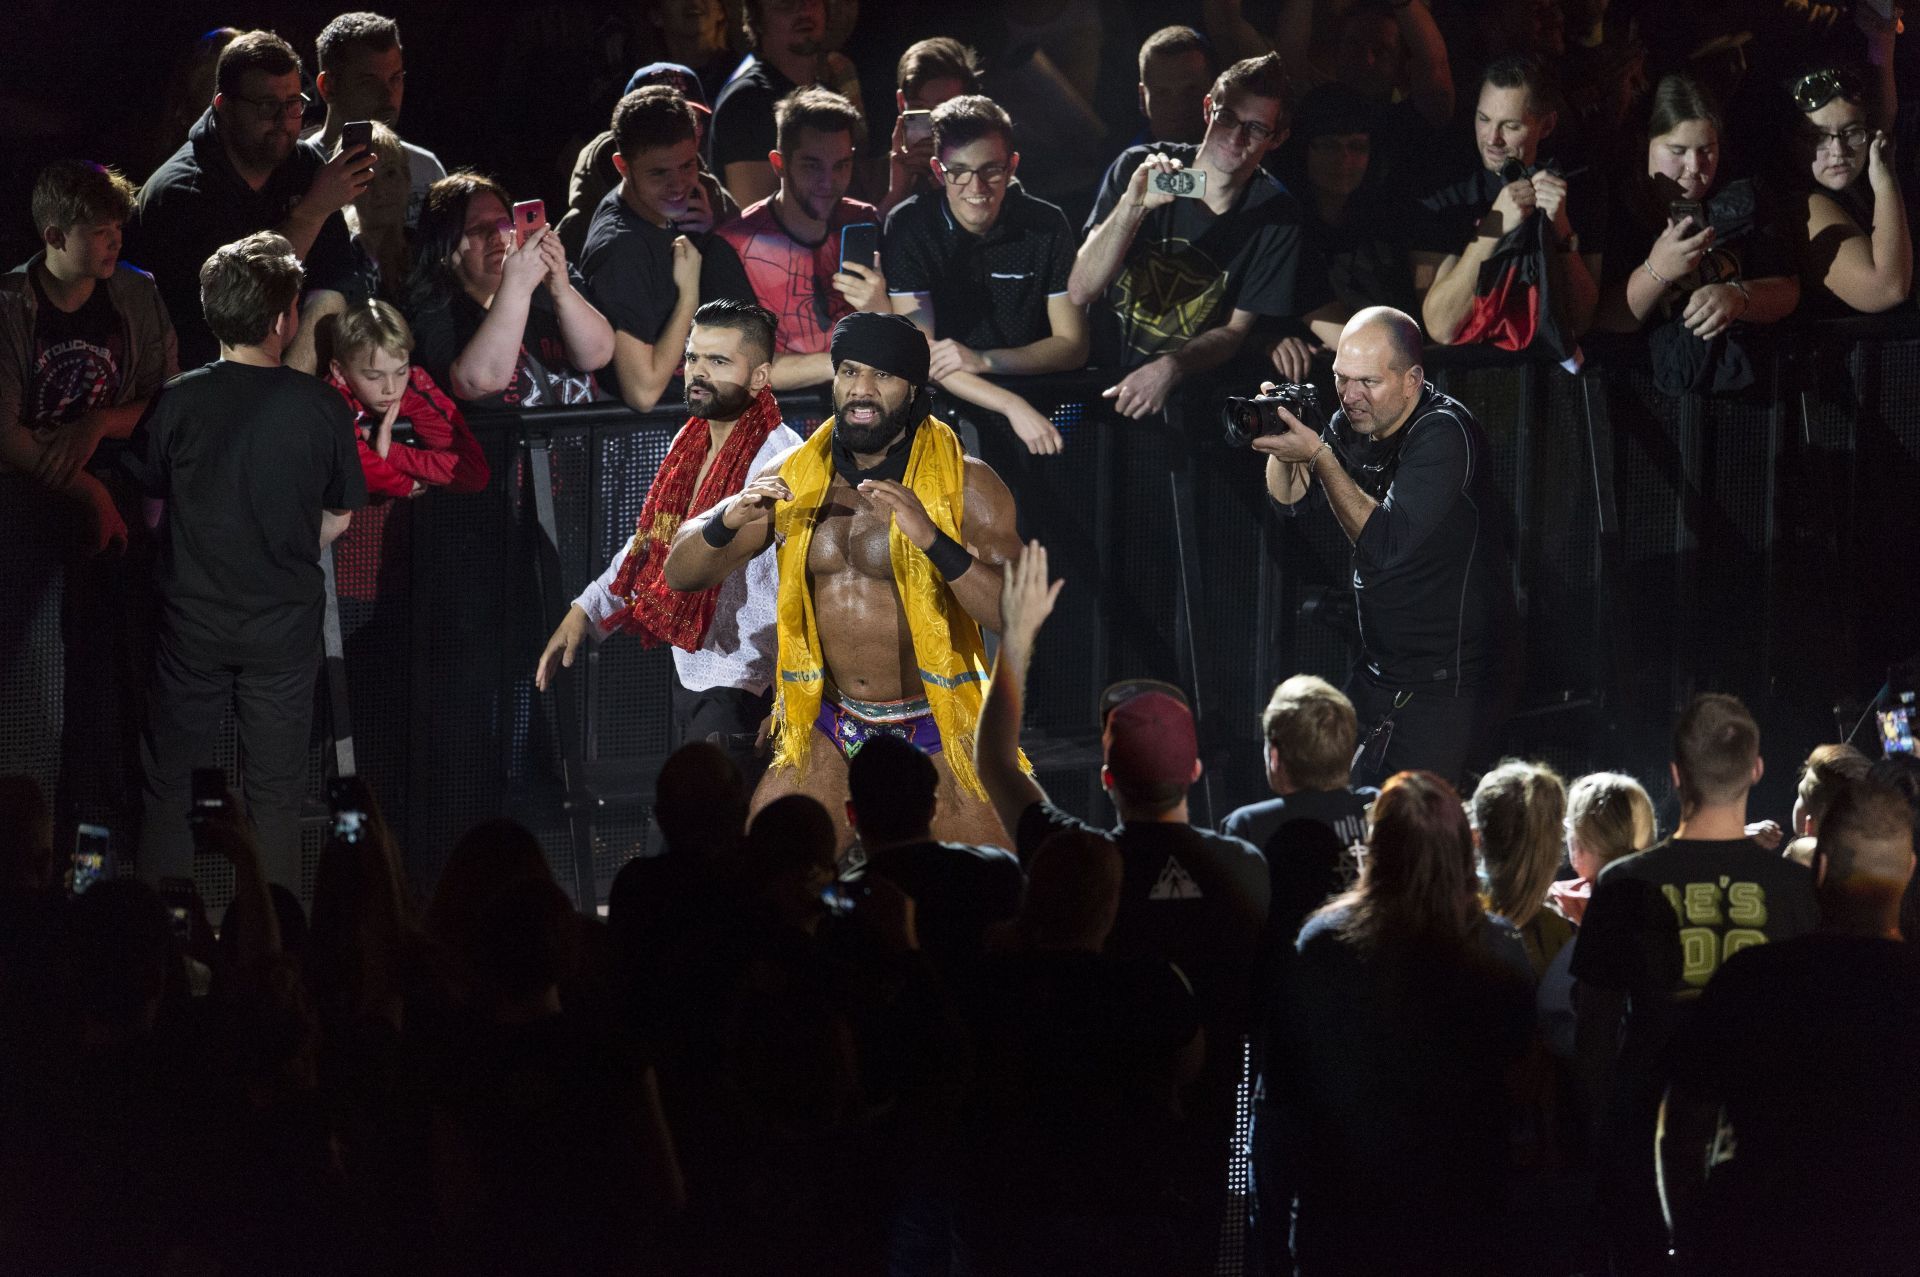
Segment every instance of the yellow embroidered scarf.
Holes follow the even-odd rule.
[[[826,678],[811,590],[807,580],[808,552],[817,519],[834,476],[831,448],[834,420],[829,417],[782,467],[780,475],[794,495],[775,507],[778,573],[777,620],[779,680],[774,711],[775,767],[792,766],[805,773]],[[923,552],[911,544],[896,524],[890,530],[889,547],[896,588],[904,607],[924,689],[952,772],[964,791],[983,800],[987,797],[973,769],[972,750],[988,670],[980,627],[955,598]],[[952,428],[930,415],[915,432],[903,484],[914,492],[939,530],[960,541],[964,491],[964,451]]]

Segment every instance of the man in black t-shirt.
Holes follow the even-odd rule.
[[[951,99],[933,112],[934,170],[942,184],[931,193],[908,197],[888,217],[884,255],[895,313],[909,316],[933,341],[931,372],[941,388],[989,412],[1002,414],[1033,453],[1052,454],[1062,447],[1058,430],[1019,395],[984,379],[987,374],[1039,374],[1083,367],[1089,344],[1085,314],[1066,293],[1077,243],[1061,210],[1026,193],[1013,178],[1019,166],[1010,117],[990,99],[975,95]]]
[[[1235,1091],[1243,1066],[1241,1043],[1248,1030],[1254,961],[1270,905],[1267,866],[1252,844],[1189,824],[1187,790],[1201,775],[1193,718],[1183,697],[1169,685],[1117,686],[1104,695],[1102,778],[1122,823],[1112,831],[1097,830],[1051,804],[1041,786],[1020,767],[1017,746],[1020,713],[1034,642],[1062,583],[1048,584],[1047,551],[1034,541],[1003,576],[1001,647],[976,734],[975,770],[1024,862],[1058,830],[1089,830],[1112,837],[1120,848],[1124,875],[1118,916],[1106,949],[1109,955],[1170,960],[1190,979],[1200,1004],[1206,1029],[1206,1059],[1190,1099],[1194,1138],[1191,1188],[1200,1204],[1194,1224],[1203,1229],[1223,1178]]]
[[[1815,853],[1820,929],[1797,938],[1743,949],[1714,974],[1674,1052],[1660,1145],[1663,1195],[1686,1268],[1717,1272],[1910,1272],[1920,1257],[1920,1217],[1912,1208],[1920,1189],[1920,1098],[1920,956],[1900,936],[1899,903],[1915,866],[1910,808],[1901,792],[1863,780],[1847,781],[1821,826]],[[1730,1145],[1717,1139],[1722,1124],[1731,1130]]]
[[[1351,785],[1351,765],[1358,735],[1357,715],[1350,700],[1325,680],[1312,675],[1294,675],[1277,686],[1262,716],[1268,784],[1277,797],[1238,808],[1222,824],[1222,830],[1265,849],[1278,829],[1297,820],[1315,820],[1329,827],[1344,848],[1365,840],[1366,811],[1378,794],[1376,789]]]
[[[149,495],[167,502],[157,572],[162,608],[159,642],[141,751],[146,797],[139,866],[144,878],[191,877],[194,848],[187,821],[192,770],[212,766],[221,717],[230,699],[236,706],[245,795],[269,878],[297,892],[300,886],[299,811],[307,780],[307,751],[324,600],[321,554],[367,497],[347,401],[324,382],[283,366],[280,358],[297,333],[302,271],[287,239],[267,231],[217,249],[200,273],[207,325],[221,342],[219,360],[176,377],[156,397],[138,429],[128,463]]]
[[[1093,307],[1095,362],[1126,374],[1105,393],[1120,414],[1137,419],[1162,411],[1177,384],[1220,367],[1244,351],[1262,321],[1298,318],[1318,304],[1318,289],[1302,282],[1300,209],[1260,164],[1287,136],[1288,84],[1278,56],[1270,55],[1236,63],[1220,75],[1205,101],[1208,122],[1205,140],[1197,147],[1162,144],[1132,148],[1116,159],[1103,181],[1070,277],[1068,292],[1074,304]],[[1184,197],[1155,187],[1156,178],[1188,192]]]
[[[1544,237],[1547,275],[1543,286],[1562,335],[1572,343],[1590,328],[1598,302],[1607,204],[1598,173],[1538,162],[1539,149],[1558,121],[1545,71],[1533,58],[1515,56],[1495,60],[1482,77],[1474,119],[1477,162],[1467,174],[1422,198],[1411,241],[1416,288],[1423,294],[1422,317],[1434,342],[1453,344],[1473,313],[1480,271],[1504,236],[1536,213],[1551,223]]]
[[[827,31],[826,0],[745,0],[742,23],[753,52],[715,98],[712,126],[708,136],[710,166],[741,209],[773,194],[780,183],[768,157],[777,147],[774,105],[797,87],[823,83],[823,40]]]
[[[1665,1248],[1654,1189],[1650,1151],[1665,1054],[1676,1031],[1720,965],[1744,948],[1790,939],[1812,929],[1816,922],[1812,875],[1806,868],[1761,847],[1746,835],[1747,795],[1763,773],[1758,727],[1743,705],[1732,696],[1704,693],[1689,704],[1674,728],[1672,775],[1681,803],[1681,820],[1667,842],[1608,864],[1596,884],[1570,959],[1576,990],[1576,1053],[1593,1102],[1602,1105],[1602,1197],[1616,1251],[1627,1264]]]
[[[153,272],[178,333],[181,365],[192,367],[216,358],[219,341],[203,319],[197,290],[200,266],[216,248],[259,230],[278,230],[292,243],[309,288],[332,291],[355,273],[355,257],[341,213],[371,182],[375,158],[371,150],[325,158],[317,147],[297,140],[304,106],[300,60],[290,45],[270,31],[251,31],[236,38],[219,56],[214,102],[190,131],[187,142],[144,183],[126,255]]]
[[[597,303],[616,331],[612,369],[621,398],[638,413],[653,409],[677,371],[696,308],[703,302],[723,297],[751,302],[753,292],[732,249],[707,233],[693,239],[675,232],[675,221],[686,216],[700,176],[697,148],[697,122],[688,100],[671,88],[655,85],[625,95],[614,111],[615,163],[622,181],[601,200],[587,235],[580,268]]]
[[[1488,762],[1511,699],[1510,645],[1518,623],[1505,544],[1503,503],[1492,481],[1486,437],[1466,407],[1425,382],[1418,328],[1409,315],[1378,306],[1357,313],[1339,336],[1333,378],[1342,406],[1319,436],[1283,408],[1284,431],[1258,436],[1251,446],[1265,455],[1268,494],[1291,513],[1318,486],[1349,542],[1363,658],[1347,689],[1369,744],[1354,772],[1361,784],[1375,784],[1402,769],[1425,769],[1459,783],[1471,769]]]
[[[880,734],[863,744],[848,762],[848,822],[858,838],[865,865],[845,872],[843,878],[885,877],[917,903],[917,925],[922,948],[947,973],[975,964],[984,952],[989,928],[1012,919],[1019,909],[1026,879],[1018,860],[1003,848],[936,841],[930,832],[937,802],[938,774],[930,759],[908,739]]]

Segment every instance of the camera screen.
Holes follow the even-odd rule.
[[[333,828],[333,837],[347,843],[358,843],[364,834],[367,817],[361,810],[343,809],[336,813]]]
[[[1913,726],[1915,707],[1911,705],[1901,705],[1892,709],[1878,712],[1877,716],[1883,753],[1915,753]]]

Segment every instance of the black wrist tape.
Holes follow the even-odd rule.
[[[975,561],[963,545],[944,533],[936,530],[934,542],[925,552],[932,564],[946,581],[952,582],[971,568]]]
[[[716,509],[707,519],[703,525],[701,534],[704,541],[715,549],[725,548],[735,538],[738,530],[727,526],[724,522],[723,509]]]

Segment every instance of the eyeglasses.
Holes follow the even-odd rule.
[[[1836,132],[1810,128],[1804,135],[1817,153],[1835,147],[1848,153],[1862,149],[1869,137],[1869,130],[1863,126],[1857,125]]]
[[[1007,179],[1012,171],[1008,164],[990,164],[974,169],[963,166],[950,166],[940,161],[939,168],[944,178],[955,186],[967,186],[977,178],[988,185],[997,185]]]
[[[311,100],[305,93],[291,99],[253,98],[235,94],[236,99],[249,105],[261,119],[276,119],[291,115],[302,116]]]
[[[1791,91],[1792,99],[1802,113],[1818,110],[1837,96],[1853,101],[1859,101],[1863,95],[1859,85],[1850,77],[1836,70],[1826,69],[1809,73],[1796,82]]]
[[[1275,135],[1275,129],[1255,121],[1243,120],[1227,107],[1215,107],[1211,116],[1212,122],[1227,132],[1241,132],[1253,143],[1258,144],[1266,142]]]

